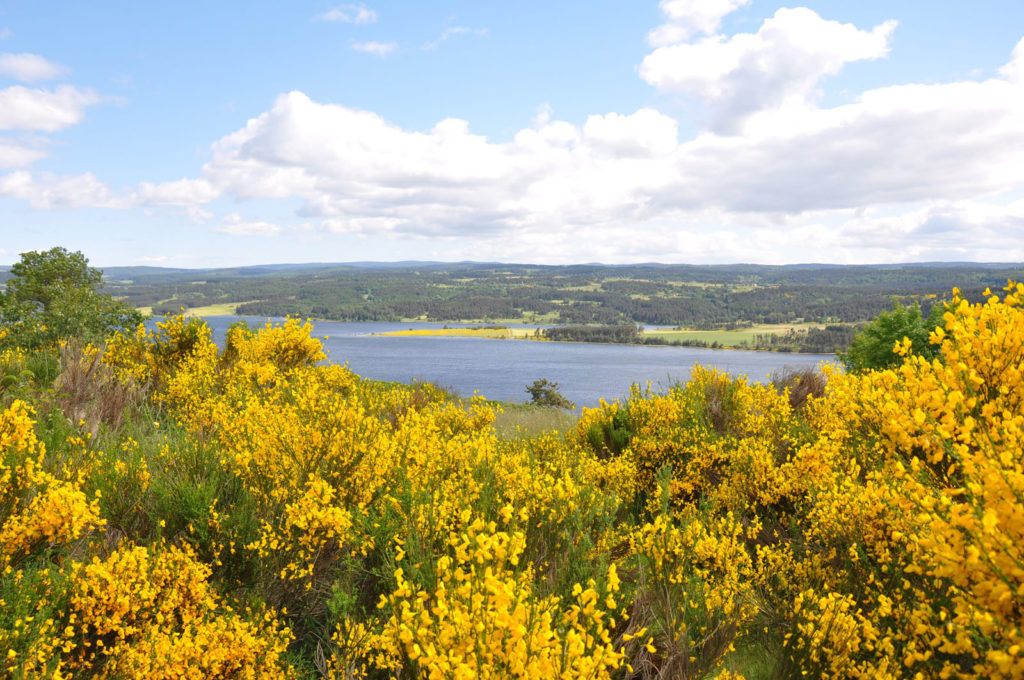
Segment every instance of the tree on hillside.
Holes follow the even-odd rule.
[[[558,383],[549,381],[542,378],[527,386],[525,391],[531,395],[531,403],[538,406],[553,407],[565,409],[575,409],[575,404],[562,395],[558,390]]]
[[[131,327],[142,321],[144,317],[134,309],[102,292],[102,271],[88,266],[88,261],[81,252],[70,252],[60,246],[49,250],[22,253],[20,261],[11,267],[5,290],[0,296],[0,347],[17,345],[27,349],[49,346],[62,339],[75,338],[93,342],[101,340],[115,329]]]
[[[929,334],[938,326],[942,326],[944,309],[941,303],[934,304],[928,317],[922,317],[920,307],[916,302],[909,306],[904,306],[894,299],[892,310],[882,313],[859,331],[852,341],[848,352],[838,354],[848,370],[854,372],[886,368],[902,361],[901,357],[894,352],[895,345],[905,337],[910,339],[913,353],[931,360],[939,355],[938,347],[929,343]]]

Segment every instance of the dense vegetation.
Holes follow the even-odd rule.
[[[544,329],[540,332],[543,337],[550,340],[561,341],[585,342],[624,343],[641,343],[640,329],[636,326],[630,325],[597,325],[595,326],[562,326]]]
[[[727,345],[733,349],[763,350],[784,352],[835,353],[849,348],[862,325],[844,324],[831,324],[821,328],[791,329],[784,333],[756,333],[752,340],[730,340]],[[723,346],[723,342],[688,338],[669,339],[657,334],[644,334],[642,327],[621,324],[613,325],[587,325],[559,326],[541,329],[536,332],[539,337],[555,341],[664,345],[710,348],[716,349]],[[893,343],[889,342],[884,349],[888,351]],[[729,330],[736,330],[730,325]]]
[[[53,345],[63,338],[75,338],[86,341],[102,340],[112,329],[134,326],[142,321],[142,315],[131,307],[103,293],[102,272],[88,265],[88,261],[80,252],[72,253],[57,246],[47,251],[24,253],[16,264],[6,273],[4,290],[0,295],[0,349],[7,347],[34,348]]]
[[[569,433],[496,435],[494,406],[458,401],[427,385],[407,386],[365,381],[338,365],[326,365],[311,326],[294,320],[254,330],[237,324],[219,351],[202,321],[181,318],[114,334],[102,348],[73,343],[2,350],[0,368],[20,379],[0,385],[0,650],[0,677],[427,678],[1016,678],[1024,674],[1024,460],[1024,285],[974,305],[955,293],[929,340],[939,354],[930,362],[901,340],[893,368],[850,373],[780,375],[768,386],[701,369],[662,395],[635,391],[628,400],[585,411]]]
[[[792,323],[801,320],[824,324],[867,322],[890,307],[894,295],[907,304],[917,301],[925,314],[957,284],[967,300],[978,301],[984,288],[1001,286],[1009,279],[1024,280],[1024,267],[1009,265],[922,265],[841,267],[806,265],[782,267],[747,265],[709,266],[661,265],[604,266],[600,265],[557,266],[419,263],[386,267],[313,265],[298,268],[191,271],[129,269],[108,271],[109,290],[134,306],[151,308],[157,314],[220,303],[240,303],[239,314],[262,316],[294,316],[337,320],[384,321],[420,318],[433,321],[486,320],[525,320],[556,324],[659,325],[714,329],[746,324]]]

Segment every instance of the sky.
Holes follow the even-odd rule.
[[[82,251],[94,266],[144,265],[193,268],[273,263],[428,260],[539,263],[880,263],[941,261],[1024,262],[1024,3],[1019,0],[867,0],[782,3],[758,0],[419,1],[317,2],[73,2],[0,0],[0,265],[16,262],[21,252],[59,246]]]

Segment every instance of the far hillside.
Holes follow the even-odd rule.
[[[894,298],[902,304],[919,303],[925,314],[937,300],[948,298],[956,285],[968,299],[978,300],[987,286],[995,289],[1024,277],[1023,264],[946,263],[849,266],[811,264],[783,266],[747,265],[667,265],[663,264],[542,266],[520,264],[407,262],[390,264],[376,263],[277,265],[224,269],[190,270],[139,267],[106,269],[107,291],[157,316],[183,308],[200,313],[233,313],[263,316],[296,316],[349,321],[515,321],[561,325],[634,324],[716,330],[767,324],[853,324],[865,322],[892,306]]]

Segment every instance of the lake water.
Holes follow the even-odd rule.
[[[421,323],[320,322],[315,322],[315,335],[322,338],[330,361],[346,365],[364,378],[401,382],[428,381],[453,389],[464,397],[478,394],[502,401],[528,401],[525,387],[541,377],[559,383],[559,391],[578,406],[595,406],[602,397],[609,401],[625,396],[634,383],[659,389],[687,379],[694,364],[714,367],[734,375],[744,375],[754,381],[765,381],[773,371],[787,367],[814,367],[823,362],[835,362],[834,355],[800,354],[656,346],[546,342],[450,337],[380,337],[373,333],[411,329],[442,328],[445,324]],[[206,317],[217,341],[222,342],[227,327],[240,317]],[[263,325],[265,318],[245,317],[254,326]]]

